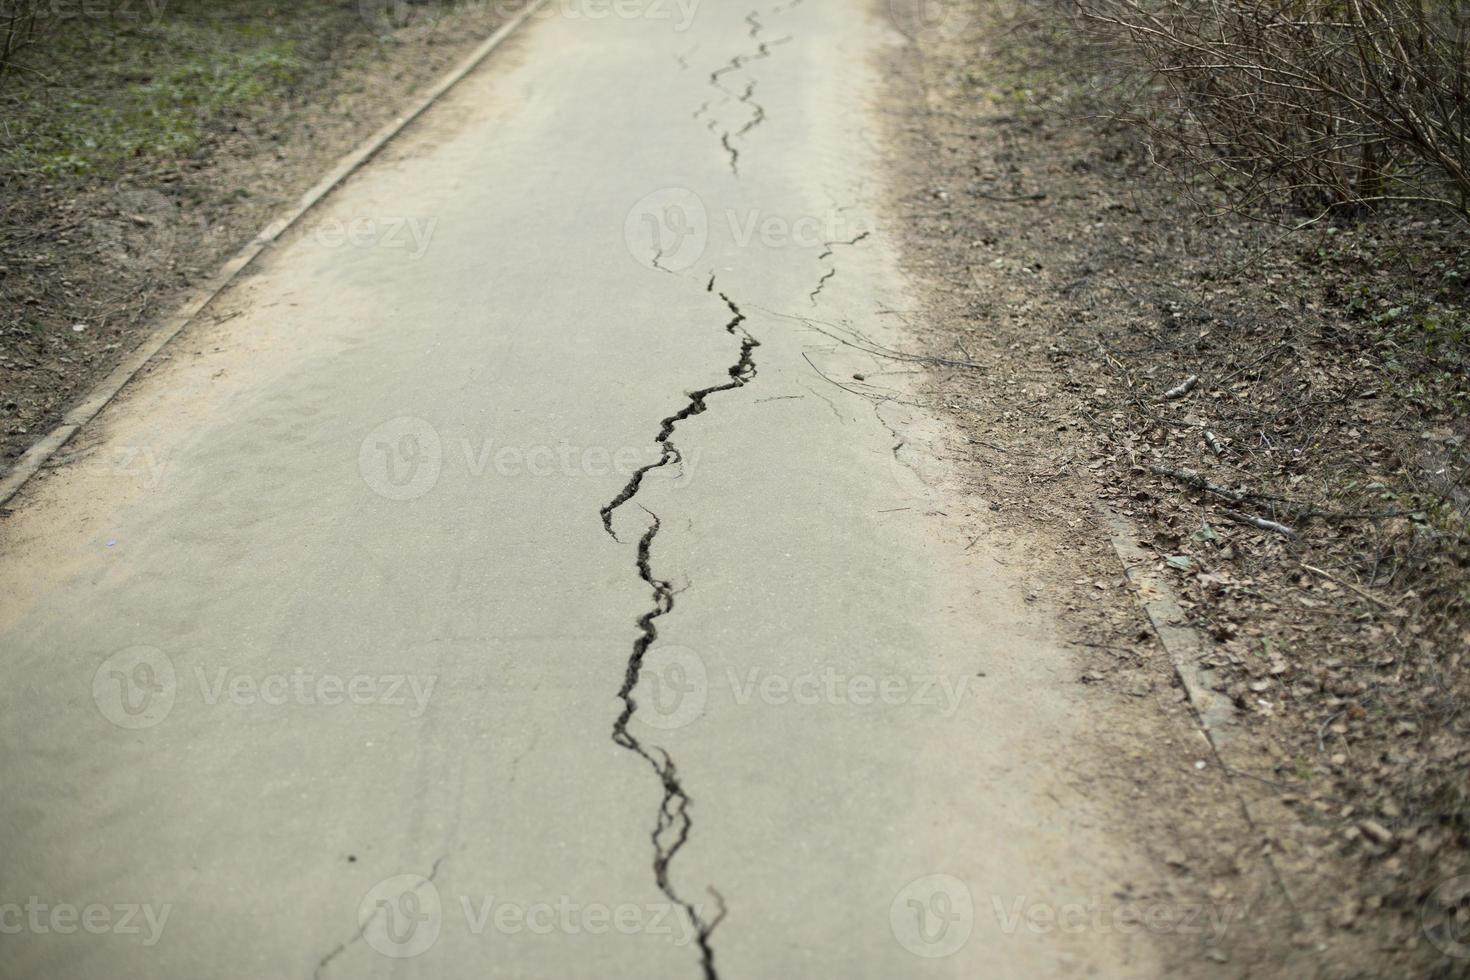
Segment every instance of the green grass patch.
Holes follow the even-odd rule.
[[[151,23],[116,22],[105,18],[74,18],[51,25],[0,81],[0,169],[9,175],[114,176],[127,166],[164,164],[195,152],[206,139],[211,124],[232,112],[245,112],[290,89],[312,67],[301,40],[325,29],[341,9],[325,3],[277,4],[218,0],[164,13]]]

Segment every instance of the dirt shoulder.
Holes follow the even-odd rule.
[[[966,443],[951,448],[992,515],[990,531],[1036,570],[1035,601],[1055,604],[1077,643],[1079,684],[1091,685],[1107,766],[1075,778],[1138,805],[1127,815],[1171,884],[1155,901],[1224,916],[1228,930],[1163,929],[1178,971],[1216,976],[1462,976],[1470,966],[1470,765],[1465,458],[1465,259],[1461,229],[1435,215],[1396,211],[1294,233],[1239,215],[1206,216],[1133,130],[1099,121],[1106,103],[1066,69],[1070,42],[1054,24],[994,5],[971,4],[894,55],[890,139],[904,192],[889,203],[910,275],[924,287],[925,309],[910,324],[930,357],[927,397],[958,423]],[[1148,580],[1164,582],[1202,648],[1185,654],[1203,681],[1197,695],[1224,709],[1205,741],[1193,702],[1142,606],[1159,595]]]
[[[312,1],[295,4],[236,0],[186,5],[96,4],[63,8],[80,13],[45,22],[0,79],[0,113],[7,121],[0,139],[0,471],[54,426],[68,407],[138,343],[148,324],[255,234],[279,209],[309,188],[338,158],[385,123],[496,28],[513,9],[512,3],[398,5]]]

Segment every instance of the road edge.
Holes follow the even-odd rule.
[[[1231,727],[1239,722],[1239,714],[1231,700],[1213,688],[1213,672],[1203,663],[1209,641],[1190,624],[1176,593],[1167,580],[1152,567],[1154,557],[1139,545],[1140,529],[1130,518],[1098,502],[1093,508],[1122,570],[1128,588],[1166,654],[1189,703],[1199,733],[1213,755],[1252,835],[1263,841],[1269,839],[1269,829],[1289,818],[1279,806],[1245,793],[1239,779],[1250,774],[1251,761],[1236,742]],[[1293,927],[1302,930],[1299,907],[1286,875],[1269,847],[1261,855],[1271,877],[1295,919]]]
[[[162,317],[132,352],[64,414],[60,422],[24,452],[0,481],[0,507],[8,503],[84,425],[97,416],[153,359],[177,335],[238,278],[261,253],[431,107],[434,103],[484,62],[493,51],[549,1],[530,0],[524,8],[509,19],[434,84],[424,94],[344,156],[292,205],[276,215],[248,242],[240,248],[199,286],[190,291],[172,312]]]

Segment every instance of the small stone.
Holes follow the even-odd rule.
[[[1375,820],[1369,819],[1360,822],[1358,826],[1365,837],[1380,845],[1387,845],[1393,841],[1394,835],[1390,830]]]
[[[1340,929],[1351,929],[1360,915],[1361,907],[1356,899],[1350,898],[1343,901],[1330,915],[1330,921],[1333,926]]]

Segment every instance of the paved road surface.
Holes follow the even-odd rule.
[[[915,309],[880,221],[882,53],[905,40],[881,9],[797,0],[774,9],[707,0],[692,9],[664,2],[616,16],[540,16],[266,256],[71,446],[72,459],[16,499],[1,558],[0,975],[50,978],[473,977],[1018,977],[1150,974],[1148,944],[1110,931],[1033,928],[1017,912],[1106,899],[1134,867],[1100,827],[1100,811],[1067,788],[1074,708],[1065,656],[1015,601],[1017,580],[948,524],[978,504],[947,498],[923,437],[942,431],[903,402],[907,365],[858,348],[903,345],[902,317]]]

